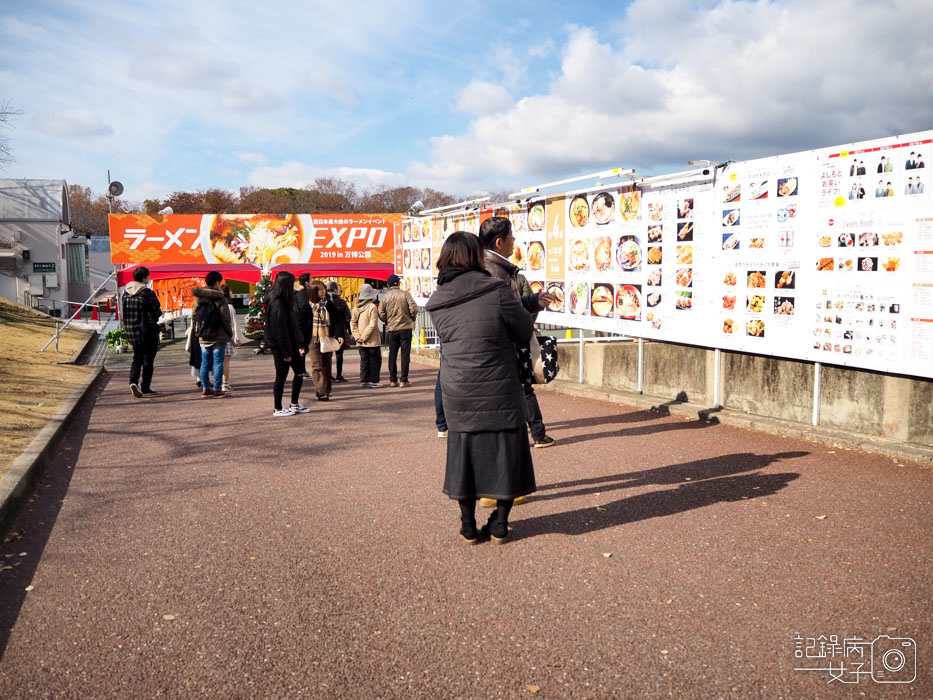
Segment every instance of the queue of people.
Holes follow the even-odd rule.
[[[492,217],[481,224],[479,235],[456,231],[445,241],[438,259],[438,288],[428,302],[441,347],[441,364],[434,393],[438,437],[446,438],[446,461],[443,491],[460,506],[460,537],[471,545],[487,539],[502,545],[508,539],[511,508],[536,490],[531,444],[537,449],[552,446],[532,385],[521,380],[515,350],[530,345],[536,314],[555,300],[546,292],[532,293],[509,258],[515,243],[508,218]],[[311,412],[300,400],[305,378],[311,377],[318,401],[329,401],[334,383],[343,382],[343,350],[356,344],[360,355],[360,387],[379,389],[382,360],[379,320],[384,322],[389,349],[389,385],[408,388],[413,324],[419,310],[409,293],[399,288],[399,277],[391,275],[381,303],[373,286],[363,283],[352,311],[340,297],[336,287],[282,270],[266,298],[264,344],[274,357],[273,418]],[[189,339],[192,364],[196,353],[203,398],[224,398],[230,391],[230,361],[241,338],[229,292],[220,273],[212,270],[205,278],[205,286],[193,290],[195,302]],[[124,298],[124,319],[135,353],[129,381],[135,396],[153,396],[151,382],[161,311],[157,297],[148,287],[149,271],[139,266]],[[475,509],[477,502],[493,509],[485,525],[477,527]],[[284,404],[285,384],[291,374],[289,403]],[[332,368],[337,357],[336,377]]]

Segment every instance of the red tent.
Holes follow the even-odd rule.
[[[262,272],[258,266],[251,264],[209,264],[204,262],[188,264],[162,264],[146,265],[153,280],[194,277],[204,277],[209,271],[214,270],[222,273],[225,279],[247,282],[254,284],[260,280]],[[271,274],[274,279],[278,271],[289,271],[297,276],[306,271],[315,277],[357,277],[386,280],[395,271],[392,263],[335,263],[333,264],[280,264],[272,267]],[[118,271],[118,285],[122,287],[132,280],[132,271],[140,265],[131,265]]]

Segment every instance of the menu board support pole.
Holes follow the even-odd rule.
[[[641,395],[644,393],[644,342],[643,338],[638,338],[638,377],[637,381],[638,387],[638,394]]]
[[[579,351],[579,363],[578,383],[583,384],[584,382],[584,332],[581,328],[580,332]]]
[[[814,365],[814,379],[813,400],[812,423],[814,427],[818,427],[820,420],[820,407],[821,385],[821,363],[817,362]]]
[[[721,408],[721,392],[720,388],[721,378],[721,350],[717,348],[714,352],[714,388],[713,407],[717,409]]]

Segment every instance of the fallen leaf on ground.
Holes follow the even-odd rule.
[[[27,592],[29,592],[33,590],[34,589],[34,585],[30,585],[23,589]]]
[[[604,512],[608,510],[607,509],[599,506],[596,506],[596,510]]]
[[[826,519],[827,516],[825,515],[818,515],[820,516],[815,516],[817,520],[822,520]]]
[[[612,557],[612,553],[610,553],[606,552],[608,553],[603,553],[603,555],[605,558],[609,558]]]
[[[668,650],[664,649],[663,649],[659,651],[662,655],[666,655],[670,652]]]
[[[530,684],[525,684],[525,689],[532,693],[537,693],[540,691],[540,687],[538,685]]]
[[[175,620],[175,615],[170,614],[167,614],[163,615],[163,620],[170,621],[171,621]]]

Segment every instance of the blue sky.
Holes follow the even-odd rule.
[[[320,176],[340,176],[364,188],[382,185],[432,186],[456,194],[509,189],[615,166],[634,167],[645,174],[681,169],[689,158],[742,159],[933,128],[933,102],[926,93],[933,82],[933,2],[807,0],[736,2],[729,0],[635,0],[631,2],[369,2],[166,0],[162,2],[0,0],[0,98],[24,110],[7,133],[17,160],[0,173],[4,177],[59,177],[103,191],[108,167],[126,186],[126,198],[134,202],[183,190],[217,187],[305,185]]]

